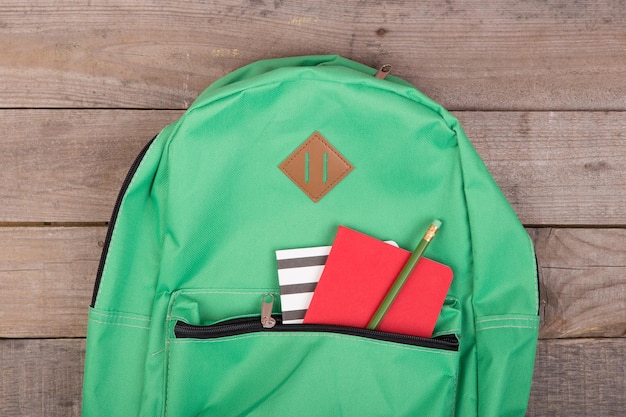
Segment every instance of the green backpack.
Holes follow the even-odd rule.
[[[406,82],[339,56],[310,56],[261,61],[242,68],[222,78],[206,89],[180,119],[163,130],[139,155],[123,185],[109,226],[89,314],[83,395],[83,416],[118,416],[523,416],[527,407],[538,334],[538,291],[536,262],[531,240],[453,116]],[[428,248],[427,257],[451,267],[454,277],[430,339],[409,340],[384,332],[319,325],[282,323],[275,250],[331,245],[340,224],[379,239],[393,239],[403,248],[414,249],[428,224],[436,217],[444,224]],[[263,327],[260,318],[268,319],[272,296],[275,327]]]

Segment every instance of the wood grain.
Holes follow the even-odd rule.
[[[9,0],[0,9],[0,107],[184,108],[212,81],[241,66],[260,59],[293,55],[340,54],[372,66],[391,63],[396,74],[409,80],[447,108],[458,110],[590,110],[626,110],[626,9],[621,1],[579,1],[572,5],[559,1],[481,1],[470,6],[456,1],[387,2],[365,3],[357,0],[308,2],[216,0],[209,3],[188,1],[80,3],[69,0],[40,0],[32,2]]]
[[[34,337],[66,337],[85,336],[88,307],[93,290],[98,263],[106,231],[104,227],[32,228],[19,228],[8,227],[0,229],[0,338],[5,337],[25,338]]]
[[[526,225],[626,225],[626,120],[626,112],[454,112],[520,218]],[[166,125],[180,116],[180,111],[58,110],[0,110],[0,170],[0,222],[108,222],[119,189],[133,160],[144,144]]]
[[[561,229],[545,228],[530,230],[534,241],[541,271],[541,294],[544,317],[540,333],[541,338],[594,337],[626,337],[626,310],[624,300],[626,300],[626,229]]]
[[[539,340],[532,387],[527,416],[568,416],[619,416],[626,407],[626,357],[626,339],[622,338],[605,339]],[[82,339],[51,340],[47,339],[0,340],[0,387],[0,414],[8,416],[80,416],[81,394],[85,343]]]
[[[540,340],[538,346],[533,381],[527,416],[565,416],[569,417],[582,416],[621,416],[626,408],[626,339],[622,338],[605,339]]]
[[[626,112],[454,112],[468,136],[521,220],[527,225],[626,225]]]
[[[83,110],[2,110],[0,114],[0,167],[0,222],[105,222],[109,220],[120,187],[132,163],[145,144],[169,123],[179,117],[182,112],[176,111]]]
[[[51,417],[55,416],[66,417],[80,416],[85,345],[84,339],[70,339],[52,340],[48,339],[18,340],[0,340],[0,410],[0,415],[32,417],[43,416]]]
[[[106,234],[105,227],[0,227],[0,337],[30,338],[39,337],[84,337],[86,333],[87,307],[90,302],[101,249],[100,245]],[[541,287],[543,323],[540,332],[540,338],[595,337],[626,337],[626,310],[622,308],[626,293],[626,229],[549,229],[528,229],[534,241],[542,272]]]

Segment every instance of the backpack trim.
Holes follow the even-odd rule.
[[[106,237],[103,246],[103,248],[99,263],[90,307],[94,308],[96,303],[101,281],[108,252],[110,246],[114,228],[124,197],[129,186],[145,155],[152,144],[156,139],[158,135],[155,135],[142,149],[135,159],[123,182],[116,201],[108,226]]]

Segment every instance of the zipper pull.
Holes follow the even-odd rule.
[[[387,64],[385,64],[380,67],[375,76],[376,78],[381,79],[385,79],[390,72],[392,68],[391,65]]]
[[[274,300],[274,296],[269,293],[263,295],[262,298],[261,319],[261,323],[264,328],[271,328],[275,326],[276,320],[272,316],[272,312]]]

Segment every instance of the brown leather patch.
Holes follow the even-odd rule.
[[[317,131],[301,145],[278,166],[310,199],[317,202],[333,188],[349,173],[353,170],[353,166]]]

